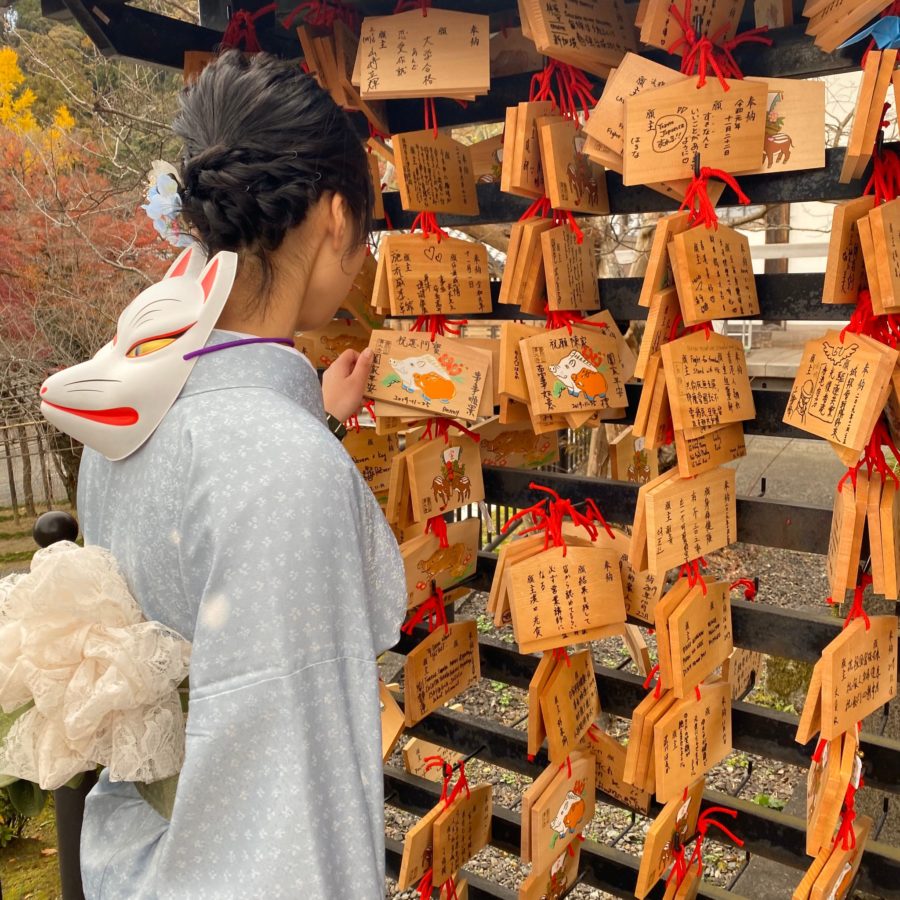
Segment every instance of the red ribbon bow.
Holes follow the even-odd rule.
[[[449,634],[449,626],[446,615],[443,590],[435,585],[434,593],[430,597],[417,607],[412,617],[403,625],[401,630],[406,634],[411,635],[417,625],[427,620],[429,633],[433,632],[436,628],[442,625],[446,634]]]
[[[447,532],[447,524],[442,515],[437,515],[427,520],[425,528],[425,535],[430,533],[439,539],[439,547],[444,548],[449,547]]]
[[[750,204],[750,198],[744,193],[735,179],[729,174],[721,170],[707,167],[701,167],[698,174],[694,176],[686,192],[685,197],[679,209],[690,209],[689,223],[692,227],[702,223],[709,229],[717,229],[718,223],[718,218],[714,207],[708,196],[708,181],[713,177],[725,182],[734,192],[742,205]]]
[[[701,557],[681,565],[679,572],[679,578],[686,578],[691,589],[699,585],[704,596],[707,594],[707,586],[701,571],[701,567],[705,568],[707,565],[705,558]]]
[[[733,818],[737,818],[737,811],[723,807],[714,806],[706,809],[698,819],[697,825],[698,837],[692,855],[689,861],[688,866],[696,859],[698,867],[698,874],[702,874],[703,869],[702,854],[702,845],[710,826],[714,826],[725,834],[739,847],[744,846],[744,841],[731,832],[726,826],[711,817],[714,813],[722,813]]]
[[[248,53],[259,53],[261,49],[256,32],[255,23],[259,18],[275,11],[276,3],[271,3],[252,13],[242,9],[235,11],[229,21],[221,41],[221,47],[226,48],[242,49]]]

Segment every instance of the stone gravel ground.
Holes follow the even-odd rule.
[[[708,558],[710,577],[732,580],[760,576],[759,601],[787,608],[806,609],[827,616],[829,609],[823,598],[828,594],[822,556],[737,544]],[[743,799],[779,809],[789,802],[798,785],[805,783],[806,770],[735,750],[706,776],[708,789],[737,794]],[[468,714],[524,729],[523,717],[527,714],[527,691],[485,679],[456,699]],[[630,812],[598,801],[595,817],[586,831],[587,837],[640,857],[649,819],[638,815],[632,827]],[[531,779],[472,759],[466,768],[471,782],[488,781],[494,785],[494,799],[497,804],[518,812],[521,796]],[[790,712],[800,712],[809,676],[800,666],[789,691],[768,689],[770,660],[746,700]],[[468,869],[514,890],[529,870],[519,864],[518,858],[488,847],[469,863]],[[744,851],[715,842],[712,831],[704,847],[705,879],[720,886],[728,886],[745,863]],[[481,631],[514,644],[511,628],[495,629],[483,612],[487,595],[474,593],[457,605],[457,618],[475,618]],[[613,638],[593,643],[595,660],[601,665],[617,668],[628,656],[622,639]],[[401,841],[415,817],[388,806],[386,812],[387,834]],[[623,742],[627,740],[629,720],[604,715],[602,725]],[[568,896],[597,900],[611,895],[581,884]],[[416,891],[400,892],[389,882],[387,896],[396,900],[413,900]],[[654,637],[644,632],[653,661],[656,654]],[[402,660],[397,659],[385,669],[393,675]],[[402,768],[402,759],[398,750],[390,763]],[[637,672],[629,659],[625,671]],[[738,885],[743,892],[749,885]],[[746,778],[752,762],[752,774]]]

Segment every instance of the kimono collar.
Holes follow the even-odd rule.
[[[319,418],[325,419],[321,388],[317,373],[305,356],[277,344],[247,344],[200,356],[179,397],[186,397],[211,391],[251,387],[268,388],[284,395]],[[236,339],[233,332],[214,329],[205,346],[225,343]]]

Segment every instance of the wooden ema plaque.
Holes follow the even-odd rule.
[[[445,804],[442,800],[409,829],[404,840],[400,871],[397,880],[398,887],[401,891],[415,886],[432,866],[433,860],[433,827],[436,820],[445,811]]]
[[[570,225],[564,224],[547,230],[540,234],[549,308],[553,310],[597,310],[600,305],[594,240],[591,235],[585,235],[580,243]]]
[[[671,267],[669,253],[669,244],[674,235],[689,230],[690,212],[684,211],[665,216],[657,221],[638,302],[640,306],[650,307],[655,294],[675,285],[674,276]]]
[[[880,514],[882,557],[884,569],[884,594],[887,599],[897,599],[900,592],[900,494],[894,481],[889,478],[884,481],[879,507]]]
[[[831,853],[814,883],[809,895],[810,900],[846,900],[861,862],[864,850],[873,826],[873,820],[867,816],[861,816],[854,821],[855,845],[845,850],[842,846],[832,848]]]
[[[599,165],[585,153],[586,134],[571,120],[554,117],[538,119],[538,130],[546,191],[553,209],[599,215],[607,214],[609,209],[604,168]]]
[[[672,48],[682,36],[682,30],[676,18],[671,14],[671,4],[657,0],[652,0],[646,4],[646,12],[640,23],[640,37],[642,42],[662,49],[674,54],[683,55],[686,49],[682,45],[673,50]],[[723,29],[721,40],[729,40],[735,36],[744,6],[740,0],[694,0],[690,9],[692,15],[701,17],[702,25],[700,33],[707,36],[717,35]]]
[[[523,312],[534,314],[542,314],[545,303],[546,284],[540,235],[543,231],[555,227],[552,219],[534,217],[511,225],[509,251],[499,293],[499,302],[517,304]]]
[[[822,699],[822,672],[823,666],[821,657],[814,665],[806,696],[799,720],[797,734],[795,740],[804,745],[810,741],[821,729]]]
[[[457,522],[448,523],[447,528],[448,547],[441,547],[438,538],[431,533],[420,535],[404,542],[400,548],[404,564],[409,609],[416,608],[431,596],[433,583],[444,592],[475,573],[480,536],[480,519],[474,517]]]
[[[809,900],[812,888],[816,880],[821,873],[831,854],[832,848],[833,847],[829,846],[821,849],[806,872],[792,895],[792,900]]]
[[[475,428],[481,438],[479,446],[481,456],[482,466],[508,467],[513,468],[534,468],[554,463],[559,460],[559,440],[557,434],[536,435],[529,427],[518,424],[502,425],[496,417]]]
[[[559,662],[544,686],[540,696],[541,713],[548,740],[548,756],[551,763],[561,763],[578,747],[587,731],[599,713],[600,707],[591,652],[586,650],[571,655],[568,660]]]
[[[635,437],[630,426],[609,442],[610,464],[610,477],[615,480],[628,481],[640,484],[645,483],[658,475],[658,455],[656,451],[647,449],[643,438]]]
[[[556,773],[549,785],[531,807],[530,813],[531,823],[530,828],[531,858],[535,871],[543,871],[550,867],[560,852],[573,842],[592,819],[595,808],[595,764],[592,755],[583,751],[577,751],[570,756],[571,772],[568,765],[559,766],[551,764]]]
[[[441,885],[456,873],[462,866],[488,844],[490,839],[492,812],[492,785],[483,783],[462,792],[447,809],[438,816],[433,825],[433,884]]]
[[[674,706],[676,699],[671,691],[664,691],[660,699],[655,702],[646,712],[639,734],[640,741],[637,756],[637,762],[632,783],[644,790],[653,793],[655,789],[655,758],[657,750],[654,735],[655,726],[668,712]]]
[[[484,390],[491,377],[491,353],[468,346],[464,341],[439,336],[435,341],[415,333],[383,330],[373,331],[369,345],[376,356],[367,382],[366,397],[449,417],[471,421],[478,417]]]
[[[675,877],[667,886],[662,900],[693,900],[697,897],[701,882],[701,878],[695,866],[691,866],[679,882]]]
[[[588,4],[573,0],[520,0],[519,9],[523,31],[534,43],[539,52],[601,77],[606,77],[611,67],[617,65],[628,50],[637,51],[637,36],[634,28],[632,8],[622,0],[609,0],[601,4]]]
[[[709,675],[713,673],[731,654],[733,647],[729,585],[719,582],[708,582],[706,592],[692,592],[669,617],[667,629],[670,637],[673,683],[672,688],[676,697],[684,698]]]
[[[821,674],[821,736],[828,741],[853,727],[894,697],[897,689],[897,618],[893,616],[871,616],[868,630],[863,619],[855,619],[823,650]]]
[[[435,235],[389,233],[384,236],[381,252],[387,256],[389,294],[391,314],[395,316],[413,316],[435,314],[451,315],[490,312],[491,306],[487,252],[484,244],[452,238],[439,238]]]
[[[598,728],[594,728],[589,733],[585,747],[594,756],[596,789],[602,791],[628,808],[649,816],[651,801],[650,793],[625,782],[624,775],[626,748],[613,737]]]
[[[699,585],[691,588],[687,579],[679,577],[674,584],[664,595],[656,607],[654,614],[654,623],[657,636],[659,671],[660,684],[664,690],[670,691],[673,685],[671,640],[668,629],[670,617],[688,596],[692,596],[701,590]]]
[[[565,329],[554,329],[521,341],[520,345],[531,407],[536,413],[547,415],[622,408],[627,406],[624,384],[627,376],[618,340],[611,334],[611,329],[593,326],[573,325],[571,334]]]
[[[689,479],[674,478],[645,494],[646,511],[648,569],[658,576],[663,577],[666,570],[706,555],[732,543],[737,539],[735,476],[734,469],[721,467]]]
[[[558,855],[548,870],[541,872],[532,871],[521,883],[518,890],[518,900],[548,900],[553,897],[560,898],[565,896],[578,879],[580,858],[580,847],[576,842],[570,854],[568,847]]]
[[[380,504],[384,505],[387,501],[390,474],[393,456],[399,451],[398,439],[391,435],[377,435],[373,428],[361,428],[358,432],[353,429],[349,430],[342,443],[369,487]]]
[[[404,729],[404,714],[382,680],[379,680],[379,692],[381,715],[381,728],[382,758],[385,762],[391,754]]]
[[[446,97],[469,100],[488,91],[490,82],[489,59],[489,20],[487,16],[437,9],[424,16],[418,8],[408,12],[387,16],[367,17],[363,20],[357,55],[351,79],[352,84],[359,86],[362,98],[395,99],[414,97]]]
[[[430,130],[393,135],[397,179],[404,210],[441,212],[478,216],[479,210],[470,148],[441,133],[436,135]]]
[[[373,329],[383,327],[383,317],[374,310],[371,304],[374,288],[377,265],[376,261],[371,254],[367,252],[362,266],[347,295],[341,304],[341,309],[350,313],[352,317],[370,333]]]
[[[616,552],[593,547],[571,547],[553,548],[516,564],[509,569],[511,607],[513,628],[521,653],[550,649],[592,639],[608,625],[625,625],[625,610],[621,576]]]
[[[685,787],[703,775],[728,755],[732,748],[731,700],[729,684],[720,682],[701,685],[699,701],[694,694],[677,701],[657,723],[654,730],[656,789],[657,800],[664,803],[681,795]]]
[[[404,672],[404,704],[407,727],[411,727],[430,713],[478,681],[480,674],[480,663],[477,640],[477,628],[474,620],[449,624],[447,630],[440,626],[428,636],[407,655]]]
[[[540,798],[556,777],[560,767],[553,765],[548,765],[533,781],[525,790],[522,795],[521,808],[521,860],[524,864],[532,861],[532,853],[531,830],[532,819],[531,812],[535,804]]]
[[[689,787],[685,799],[682,794],[667,803],[647,829],[634,896],[640,900],[647,896],[675,859],[675,835],[682,846],[686,845],[695,835],[705,781],[701,778]]]
[[[501,178],[501,190],[523,196],[537,198],[546,194],[538,126],[538,120],[554,115],[554,105],[549,101],[522,102],[507,109],[504,137],[504,151]]]
[[[728,80],[728,91],[723,89],[717,78],[712,78],[700,89],[692,79],[641,93],[625,101],[625,144],[623,182],[626,186],[693,177],[694,152],[700,152],[702,165],[732,173],[751,171],[759,167],[764,145],[766,88],[764,84],[752,84],[746,81]]]
[[[435,515],[441,514],[479,502],[485,498],[478,442],[464,434],[454,435],[446,443],[440,439],[426,440],[417,445],[407,457],[413,518],[422,522]]]
[[[871,572],[873,580],[872,588],[874,593],[885,595],[885,585],[884,548],[882,539],[880,508],[883,492],[883,481],[880,473],[873,471],[868,479],[868,495],[865,527],[868,531]]]
[[[760,174],[814,169],[825,167],[825,83],[789,78],[759,78],[747,77],[746,81],[763,85],[767,91],[764,114],[765,118],[765,134],[761,165],[753,172]]]
[[[496,627],[501,627],[511,622],[508,569],[516,563],[544,551],[544,540],[542,535],[531,535],[509,541],[501,545],[488,600],[487,611],[493,615]]]
[[[836,203],[834,208],[825,273],[822,302],[826,304],[855,304],[862,284],[863,270],[863,258],[856,223],[866,217],[874,205],[874,196],[865,196],[860,198]]]
[[[697,475],[727,463],[746,456],[746,448],[742,423],[733,423],[697,437],[687,438],[683,431],[674,431],[676,454],[679,474],[683,477]]]
[[[659,352],[661,345],[667,341],[677,318],[681,313],[677,291],[674,286],[655,292],[651,297],[647,319],[635,367],[635,377],[643,380],[650,357]]]
[[[541,696],[556,670],[557,661],[551,651],[545,651],[535,670],[534,674],[529,684],[528,695],[528,717],[527,721],[528,751],[528,756],[536,756],[539,751],[547,735],[541,707]]]
[[[708,338],[702,333],[693,333],[662,345],[661,353],[674,428],[681,431],[695,430],[697,434],[708,432],[727,424],[755,418],[755,410],[743,347],[739,341],[713,333]]]
[[[868,478],[862,470],[857,476],[855,487],[850,478],[835,490],[834,508],[826,564],[826,568],[832,599],[838,603],[843,603],[846,591],[856,585],[868,505]]]
[[[625,606],[627,615],[652,625],[654,621],[654,610],[663,590],[664,578],[658,578],[651,572],[637,569],[632,564],[630,556],[631,549],[629,536],[616,528],[611,528],[614,536],[611,540],[603,529],[598,536],[595,545],[615,551],[618,555],[623,586],[625,594]]]
[[[821,848],[831,844],[839,822],[842,804],[851,780],[855,782],[855,787],[859,787],[859,776],[862,771],[862,761],[858,754],[859,745],[856,727],[826,744],[820,761],[812,760],[807,782],[807,827],[806,854],[815,857]]]
[[[735,648],[729,657],[722,665],[722,680],[730,683],[732,700],[742,700],[754,685],[762,670],[763,656],[761,652],[748,650],[744,648]]]
[[[673,236],[670,252],[684,322],[688,326],[719,318],[751,318],[759,315],[759,305],[753,271],[748,237],[721,223],[715,230],[702,225]]]
[[[430,781],[440,783],[443,777],[443,773],[440,767],[428,768],[427,758],[433,756],[441,756],[449,765],[453,766],[464,758],[463,754],[417,738],[412,738],[404,744],[402,751],[404,768],[409,773]]]
[[[319,329],[294,334],[294,346],[309,359],[313,366],[320,369],[328,368],[344,351],[350,349],[361,353],[368,345],[370,332],[358,322],[347,319],[336,319]]]
[[[783,422],[860,453],[864,449],[890,388],[890,378],[897,362],[898,352],[864,335],[847,334],[841,343],[839,331],[827,331],[823,338],[807,342],[790,395]]]
[[[886,314],[900,311],[900,202],[894,200],[872,209],[868,214],[877,264],[880,301],[879,308],[874,308],[874,293],[873,296],[873,307],[876,314]]]
[[[624,153],[625,100],[642,92],[684,80],[688,77],[676,70],[654,62],[635,53],[628,52],[608,78],[599,101],[584,124],[584,132],[620,157]]]

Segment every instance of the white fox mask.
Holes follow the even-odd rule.
[[[192,246],[181,253],[161,281],[141,292],[120,314],[115,337],[91,359],[51,375],[40,389],[42,415],[59,429],[112,460],[121,460],[135,451],[150,437],[180,393],[197,359],[183,356],[204,346],[221,313],[230,292],[236,272],[237,255],[221,251],[208,263],[200,249]]]

